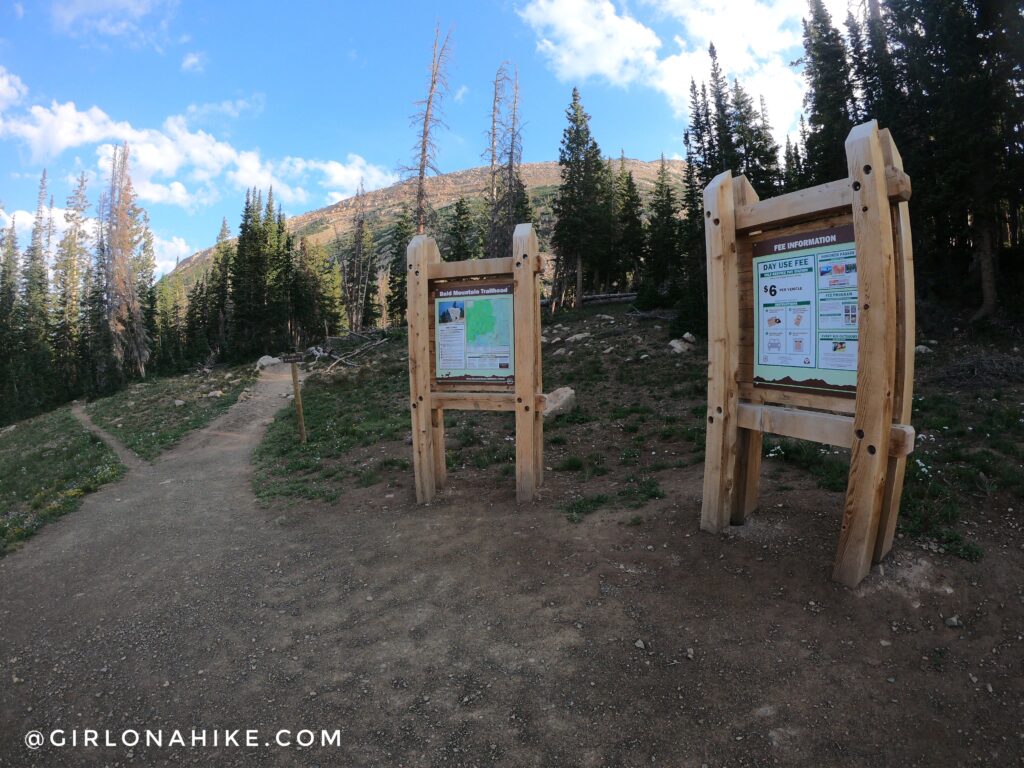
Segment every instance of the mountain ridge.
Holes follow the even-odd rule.
[[[314,244],[324,244],[350,232],[354,218],[356,197],[352,196],[329,205],[296,215],[287,220],[288,231],[295,235],[307,237]],[[489,181],[489,166],[480,166],[428,177],[427,182],[428,198],[433,208],[439,212],[452,205],[461,197],[483,200]],[[560,181],[559,165],[555,160],[533,163],[522,163],[520,173],[539,217],[543,219]],[[407,179],[380,189],[366,192],[364,198],[368,214],[382,222],[393,219],[404,205],[411,205],[415,195],[415,179]],[[188,288],[208,266],[213,252],[211,245],[180,261],[162,280],[177,276]],[[648,195],[653,188],[661,160],[647,161],[626,158],[621,161],[632,173],[642,196]],[[684,160],[665,160],[669,175],[677,186],[681,183],[686,165]],[[619,161],[612,160],[612,168],[617,171]]]

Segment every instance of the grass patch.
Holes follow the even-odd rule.
[[[626,486],[619,491],[619,495],[627,506],[636,508],[642,506],[651,500],[664,498],[665,494],[656,479],[648,476],[629,476],[626,480]]]
[[[99,425],[144,459],[151,460],[176,443],[188,432],[203,427],[232,406],[242,392],[255,378],[253,365],[216,369],[210,374],[190,374],[152,379],[136,383],[113,395],[93,401],[85,407],[90,417]],[[211,390],[224,393],[219,397],[208,397]],[[175,407],[175,401],[183,401],[183,405]]]
[[[85,430],[66,406],[49,413],[18,423],[0,434],[0,554],[12,543],[28,538],[47,522],[77,509],[85,495],[122,476],[125,470],[113,452],[97,438]]]
[[[580,523],[583,517],[592,513],[603,506],[609,501],[609,497],[603,494],[585,496],[574,500],[562,505],[561,510],[569,521],[573,523]]]
[[[308,438],[304,446],[296,440],[294,403],[290,403],[277,414],[262,442],[254,452],[254,486],[257,497],[264,502],[274,498],[288,498],[333,501],[339,498],[348,482],[364,487],[385,481],[391,473],[408,474],[409,462],[405,459],[387,458],[353,472],[344,467],[352,465],[348,455],[355,449],[399,438],[410,429],[406,403],[407,372],[403,362],[385,365],[368,365],[349,375],[343,375],[330,379],[310,378],[303,387],[303,402]],[[400,340],[384,345],[383,349],[394,353],[400,344]]]
[[[573,472],[582,471],[585,465],[583,459],[577,456],[567,456],[553,468],[558,471],[564,471]]]
[[[763,455],[781,460],[789,464],[805,469],[813,475],[821,488],[832,491],[846,491],[849,472],[849,459],[847,451],[839,452],[832,448],[807,441],[788,440],[765,440],[763,444]]]

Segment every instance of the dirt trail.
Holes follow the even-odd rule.
[[[875,572],[855,591],[828,580],[842,494],[822,492],[798,472],[782,469],[762,493],[762,508],[747,526],[717,537],[697,531],[702,466],[695,462],[664,476],[667,499],[635,526],[629,512],[593,515],[573,526],[558,511],[568,481],[554,473],[538,504],[517,507],[509,478],[457,473],[435,504],[416,507],[410,479],[349,490],[339,503],[258,506],[251,487],[250,454],[291,384],[286,366],[265,373],[247,399],[155,461],[89,497],[80,510],[50,525],[0,564],[0,766],[156,765],[267,766],[739,766],[1021,765],[1024,743],[1019,716],[1024,700],[1024,542],[1006,535],[1011,518],[978,532],[989,555],[978,565],[925,553],[899,540],[883,576]],[[190,749],[145,747],[27,749],[21,742],[27,730],[56,728],[160,730],[189,729],[259,729],[259,747]],[[309,750],[262,745],[281,729],[340,730],[339,745]],[[405,444],[368,450],[409,455]]]
[[[224,709],[208,710],[202,704],[212,698],[232,696],[218,681],[251,650],[252,636],[262,622],[255,593],[276,562],[271,524],[257,508],[250,481],[250,455],[292,384],[287,366],[265,370],[249,397],[148,465],[90,421],[79,407],[75,413],[114,449],[129,468],[126,477],[86,498],[80,510],[45,528],[24,548],[0,561],[0,765],[54,765],[87,763],[82,752],[53,750],[30,753],[20,741],[28,729],[88,725],[176,723],[183,727],[235,719]]]
[[[140,457],[128,448],[117,438],[93,422],[82,403],[75,401],[71,408],[73,414],[88,430],[106,443],[117,455],[122,463],[130,470],[137,469],[147,465]]]

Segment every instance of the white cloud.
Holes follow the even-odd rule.
[[[661,42],[654,32],[628,15],[620,15],[610,0],[531,0],[520,12],[521,17],[539,34],[537,49],[550,60],[557,75],[566,82],[598,75],[617,85],[627,85],[653,69]]]
[[[189,122],[212,114],[237,115],[248,110],[262,110],[263,96],[258,94],[247,99],[191,106],[185,115],[169,116],[159,128],[138,128],[125,121],[116,121],[95,105],[83,111],[72,102],[33,105],[21,113],[0,115],[0,139],[14,139],[27,146],[35,163],[43,164],[70,149],[93,148],[96,155],[96,169],[101,179],[107,175],[115,144],[129,142],[133,184],[142,202],[174,205],[189,210],[219,201],[224,186],[237,191],[254,186],[266,189],[273,187],[276,198],[288,207],[308,203],[310,184],[325,189],[325,200],[333,201],[353,194],[361,178],[370,190],[396,182],[395,174],[352,153],[343,161],[286,157],[280,160],[264,158],[258,150],[239,149],[204,130],[196,128]]]
[[[735,76],[755,98],[764,95],[775,132],[780,141],[796,125],[806,88],[801,73],[789,64],[799,54],[802,37],[801,19],[807,12],[806,0],[641,0],[640,8],[648,12],[648,23],[669,24],[679,30],[672,36],[673,51],[662,53],[663,41],[652,28],[625,10],[620,10],[609,0],[531,0],[519,13],[537,34],[537,49],[547,57],[556,75],[567,83],[597,76],[618,87],[640,82],[661,92],[681,118],[687,114],[690,79],[705,81],[710,71],[709,44],[714,42],[720,64],[730,81]],[[841,25],[847,12],[848,0],[824,0],[835,24]]]
[[[22,19],[25,13],[23,4],[20,2],[14,2],[13,7],[14,13],[17,19]]]
[[[8,107],[18,104],[25,96],[29,92],[27,88],[18,76],[10,72],[0,64],[0,114]]]
[[[189,119],[200,121],[213,116],[221,116],[231,118],[236,118],[248,113],[255,115],[261,114],[265,106],[265,96],[261,93],[255,93],[249,97],[198,104],[191,104],[187,107],[186,114]]]
[[[177,6],[177,0],[56,0],[51,7],[53,22],[58,31],[77,37],[96,35],[127,38],[136,43],[151,42],[156,34],[163,34]],[[156,16],[155,23],[146,25],[147,17]]]
[[[156,263],[156,273],[158,277],[173,270],[179,260],[184,259],[193,254],[196,250],[182,238],[178,236],[173,236],[168,240],[154,234],[154,248]]]
[[[193,51],[186,53],[181,62],[181,72],[201,73],[205,70],[206,58],[206,53]]]
[[[460,85],[454,94],[453,99],[456,103],[460,103],[465,97],[469,90],[468,86],[464,85]]]

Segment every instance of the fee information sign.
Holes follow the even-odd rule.
[[[753,245],[754,305],[754,385],[854,392],[856,387],[858,320],[857,268],[853,225],[848,225],[757,242]]]

